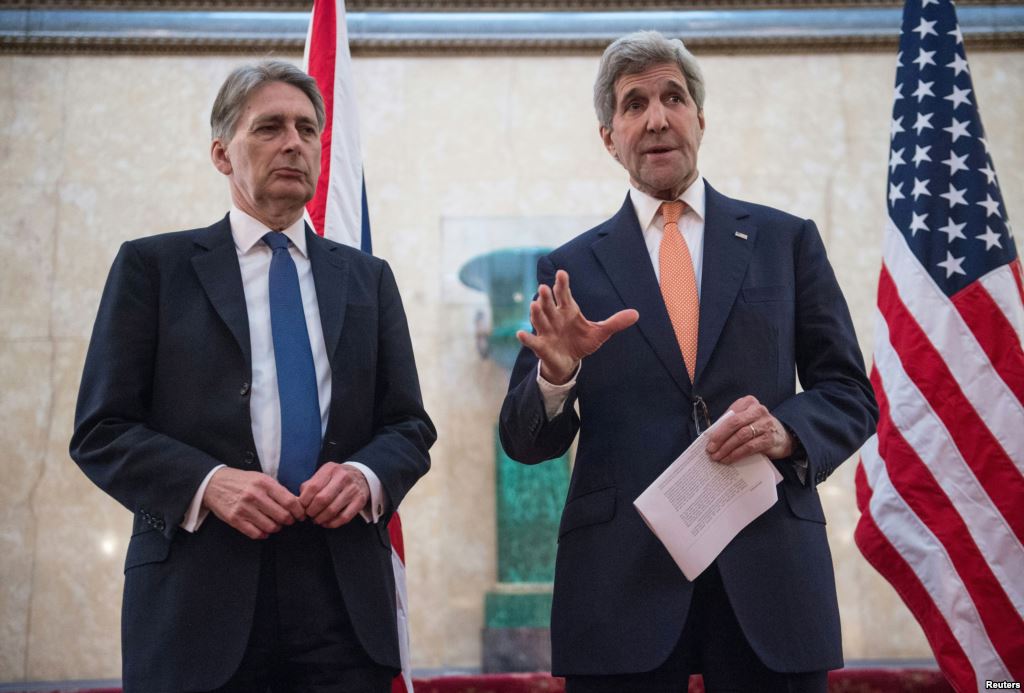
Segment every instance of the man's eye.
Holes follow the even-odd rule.
[[[627,103],[626,108],[627,111],[639,111],[642,107],[642,103],[638,101],[635,101]]]

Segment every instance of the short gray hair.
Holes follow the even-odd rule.
[[[685,78],[687,88],[699,111],[703,110],[705,94],[704,78],[697,60],[680,39],[669,39],[657,31],[639,31],[621,37],[609,45],[602,56],[594,86],[594,106],[600,124],[611,131],[616,106],[615,84],[622,75],[641,73],[653,66],[667,63],[677,65]]]
[[[323,130],[326,119],[324,102],[314,78],[293,65],[283,61],[269,60],[253,65],[246,65],[235,69],[227,78],[221,87],[215,100],[210,117],[212,138],[228,142],[234,135],[243,107],[252,93],[269,83],[280,82],[297,87],[309,98],[313,105],[319,129]]]

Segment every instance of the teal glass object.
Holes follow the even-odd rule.
[[[488,350],[483,355],[492,359],[510,371],[521,346],[515,336],[518,330],[530,331],[529,305],[537,289],[536,266],[538,259],[550,252],[550,248],[536,247],[522,247],[496,250],[473,258],[460,268],[459,277],[461,282],[471,288],[484,292],[488,297],[491,310],[491,331],[487,340]]]
[[[501,446],[494,426],[498,584],[485,598],[485,620],[487,628],[546,628],[548,623],[558,529],[561,512],[567,492],[570,472],[568,454],[535,466],[521,465],[507,456]],[[499,249],[473,258],[460,269],[459,276],[462,283],[487,294],[491,312],[491,329],[486,335],[478,335],[478,347],[483,357],[492,359],[510,371],[521,348],[515,332],[530,329],[529,305],[537,289],[536,266],[538,259],[551,251],[541,247]]]

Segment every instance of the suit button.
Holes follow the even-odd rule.
[[[252,451],[246,451],[244,458],[244,465],[250,466],[254,464],[255,460],[255,453]]]
[[[244,382],[240,389],[240,395],[244,397],[249,393],[250,389],[250,385],[248,382]]]

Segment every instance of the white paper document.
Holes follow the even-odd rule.
[[[734,413],[729,411],[699,437],[633,502],[649,527],[665,546],[686,577],[692,581],[709,566],[727,544],[747,525],[771,507],[778,499],[776,484],[783,478],[764,454],[755,454],[729,465],[712,461],[705,449],[710,431]]]

